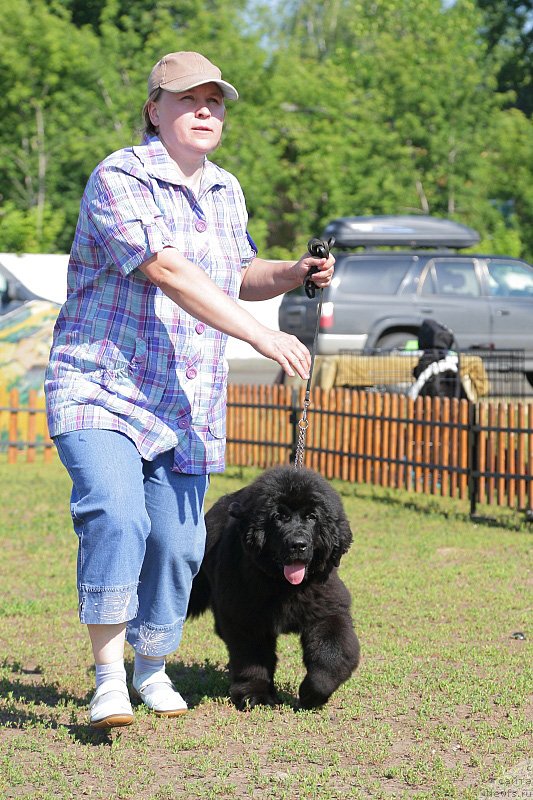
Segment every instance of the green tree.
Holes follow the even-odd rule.
[[[57,249],[56,244],[62,233],[65,223],[65,213],[60,209],[53,209],[46,204],[41,208],[35,206],[27,210],[22,210],[16,207],[12,201],[7,201],[0,208],[0,251],[5,252],[25,253],[38,252],[53,252]]]
[[[52,246],[57,250],[69,250],[82,192],[91,170],[109,152],[138,141],[148,73],[152,65],[163,53],[178,49],[201,49],[220,64],[241,62],[240,75],[245,73],[245,62],[256,57],[253,44],[240,44],[239,5],[225,0],[214,2],[207,8],[197,0],[177,5],[169,0],[157,3],[110,0],[88,4],[55,0],[0,0],[0,9],[4,21],[0,34],[0,80],[3,90],[0,100],[4,124],[0,133],[0,213],[4,221],[0,234],[0,247],[41,249],[51,247],[45,224],[57,231],[50,219],[64,220]],[[20,245],[14,246],[14,231],[20,231]],[[33,226],[32,236],[26,233]]]
[[[267,135],[276,142],[279,168],[274,170],[278,201],[272,212],[270,225],[282,227],[285,239],[303,240],[305,231],[335,214],[424,212],[458,217],[467,222],[483,218],[478,209],[487,202],[474,181],[480,159],[489,144],[489,122],[499,107],[494,74],[487,66],[483,44],[477,33],[481,18],[472,0],[461,0],[448,9],[438,0],[385,0],[379,4],[366,0],[333,0],[323,5],[316,0],[302,0],[289,4],[281,18],[280,44],[272,61],[272,118]]]
[[[489,48],[499,65],[498,78],[500,91],[510,93],[509,104],[517,107],[530,117],[533,113],[533,0],[477,0],[477,4],[484,14],[483,33]]]
[[[0,249],[69,249],[83,189],[91,170],[109,152],[138,141],[148,70],[163,53],[181,49],[198,49],[214,60],[240,91],[241,102],[229,103],[223,143],[214,160],[237,175],[244,188],[250,213],[250,230],[264,254],[283,256],[301,249],[333,216],[409,212],[453,216],[477,228],[496,247],[531,254],[532,121],[514,109],[501,110],[511,99],[498,93],[499,68],[512,36],[488,25],[498,9],[496,3],[459,0],[451,5],[435,0],[294,0],[274,6],[257,1],[191,0],[0,0],[3,23],[0,33],[0,106],[4,123],[0,135]],[[515,30],[525,30],[517,10]]]
[[[3,88],[2,99],[3,126],[0,132],[0,181],[3,203],[10,201],[35,224],[32,248],[41,249],[49,246],[49,237],[43,228],[50,218],[63,215],[65,222],[65,236],[59,235],[54,247],[64,250],[69,246],[82,188],[91,170],[105,151],[131,137],[130,125],[131,111],[126,107],[128,100],[125,95],[121,112],[112,115],[107,105],[109,77],[115,72],[102,53],[99,40],[90,29],[77,30],[70,22],[66,14],[52,14],[43,2],[27,0],[2,0],[3,24],[0,34],[0,82]]]
[[[517,109],[508,109],[496,117],[493,128],[493,143],[486,157],[487,194],[498,214],[505,221],[505,231],[519,237],[522,248],[515,255],[521,255],[533,262],[533,228],[531,224],[533,217],[533,121]],[[498,252],[507,252],[501,248]]]

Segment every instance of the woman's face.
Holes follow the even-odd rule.
[[[220,141],[225,113],[224,98],[222,92],[216,83],[207,83],[179,93],[162,91],[157,101],[152,101],[148,106],[148,113],[171,157],[179,163],[180,158],[202,157],[215,149]]]

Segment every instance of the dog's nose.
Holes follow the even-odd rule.
[[[308,542],[304,539],[299,539],[291,541],[290,548],[291,551],[295,556],[299,555],[303,555],[307,551],[308,547]]]

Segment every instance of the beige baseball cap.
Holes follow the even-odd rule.
[[[171,92],[180,92],[204,84],[214,82],[219,86],[226,98],[235,100],[239,97],[237,90],[229,83],[223,80],[220,69],[199,53],[194,52],[181,51],[165,55],[153,68],[148,79],[148,92],[149,96],[158,88]]]

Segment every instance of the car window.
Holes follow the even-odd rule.
[[[533,268],[530,264],[502,259],[492,259],[487,262],[487,266],[489,275],[489,292],[492,296],[509,297],[515,296],[520,297],[533,297]]]
[[[367,295],[392,295],[396,294],[411,264],[411,257],[404,257],[384,259],[375,258],[367,259],[360,257],[356,258],[346,258],[342,280],[342,291],[350,294]]]
[[[480,288],[473,261],[469,259],[458,260],[436,258],[428,271],[421,290],[423,295],[436,294],[448,296],[475,297],[480,295]]]

